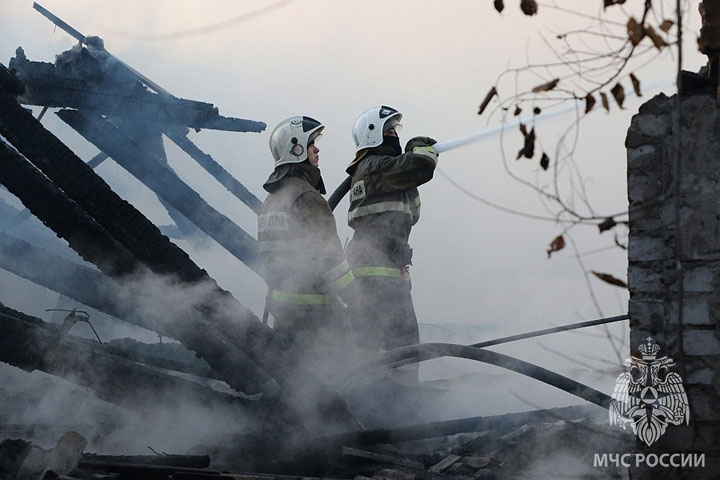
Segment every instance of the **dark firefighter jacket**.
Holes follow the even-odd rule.
[[[321,182],[318,169],[309,165],[295,164],[278,167],[265,185],[270,194],[262,205],[258,219],[258,232],[259,248],[265,267],[267,283],[269,287],[267,308],[274,318],[274,339],[281,345],[297,344],[304,353],[299,360],[304,368],[323,374],[349,367],[354,358],[347,353],[351,350],[350,329],[340,297],[349,294],[354,278],[344,258],[333,215],[327,203],[316,188]]]
[[[350,193],[349,224],[354,230],[354,236],[347,249],[346,256],[356,279],[358,294],[352,306],[350,317],[356,346],[362,355],[375,355],[381,351],[419,343],[418,325],[413,306],[406,266],[410,264],[412,251],[407,242],[412,227],[418,220],[420,212],[420,198],[417,187],[432,178],[437,162],[436,154],[425,147],[417,147],[412,152],[396,156],[378,154],[379,147],[372,150],[349,171],[352,176]],[[404,372],[417,381],[417,367],[413,372]]]
[[[266,268],[266,281],[271,290],[272,299],[284,303],[306,305],[311,304],[330,303],[330,296],[354,280],[347,264],[344,260],[342,246],[337,234],[335,220],[326,201],[309,181],[308,172],[315,168],[308,165],[298,166],[285,167],[286,173],[277,181],[273,177],[264,185],[270,193],[261,208],[258,218],[258,236],[260,252]]]
[[[419,219],[421,202],[417,187],[431,180],[437,163],[437,155],[422,148],[415,148],[413,152],[397,156],[379,155],[372,151],[355,166],[351,173],[350,206],[348,214],[348,223],[354,229],[353,246],[347,257],[353,268],[360,267],[382,266],[399,268],[410,264],[410,251],[407,244],[411,228]]]

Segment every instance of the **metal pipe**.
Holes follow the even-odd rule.
[[[483,342],[470,345],[479,348],[501,344],[523,339],[531,338],[559,332],[572,330],[616,322],[629,319],[629,314],[624,314],[618,316],[610,317],[587,321],[551,328],[538,330],[531,332],[509,336]]]
[[[80,42],[84,42],[86,37],[81,33],[59,18],[46,9],[36,2],[33,3],[33,8],[48,19],[57,26],[67,33]]]

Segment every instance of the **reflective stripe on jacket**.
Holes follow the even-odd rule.
[[[417,222],[420,212],[420,196],[416,187],[425,183],[432,178],[437,162],[437,156],[431,151],[418,147],[413,152],[397,156],[375,155],[370,153],[358,163],[352,172],[352,180],[350,192],[350,206],[348,214],[348,224],[355,229],[359,226],[372,224],[379,221],[384,217],[401,217],[406,225],[409,234],[409,228]]]
[[[418,147],[411,152],[397,156],[379,155],[371,151],[359,161],[351,172],[352,176],[348,222],[355,232],[346,252],[348,260],[357,275],[357,267],[378,267],[397,268],[410,264],[411,250],[407,243],[412,226],[419,220],[421,202],[417,187],[428,181],[432,178],[437,162],[437,158],[433,151]]]

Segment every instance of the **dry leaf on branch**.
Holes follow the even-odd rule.
[[[617,233],[614,238],[614,243],[620,248],[624,250],[627,250],[627,245],[621,244],[618,238],[618,237]]]
[[[591,273],[601,280],[609,284],[620,287],[624,288],[628,288],[628,285],[624,281],[620,280],[609,274],[596,272],[597,271],[591,271]]]
[[[631,16],[627,24],[627,28],[628,38],[633,46],[637,46],[641,42],[645,35],[645,31],[641,25]]]
[[[490,90],[486,95],[486,96],[482,102],[479,107],[478,115],[481,115],[487,107],[492,98],[498,94],[496,88],[493,86]]]
[[[637,96],[640,97],[642,96],[639,79],[632,73],[630,73],[630,80],[631,80],[634,91]]]
[[[554,80],[544,83],[533,88],[532,91],[534,93],[538,93],[551,90],[555,88],[558,84],[559,82],[559,78],[554,79]]]
[[[671,29],[675,22],[669,19],[666,19],[659,25],[659,29],[662,31],[666,33]]]
[[[503,0],[494,0],[494,8],[500,13],[502,12],[504,8],[504,4]]]
[[[523,148],[518,152],[516,159],[520,159],[523,156],[530,159],[534,156],[535,138],[534,127],[525,137]]]
[[[513,114],[514,116],[518,116],[522,111],[522,109],[518,106],[516,106]]]
[[[600,92],[601,100],[602,105],[605,110],[609,112],[609,103],[607,95],[603,92]]]
[[[544,151],[543,153],[540,161],[540,165],[542,169],[546,171],[547,170],[549,166],[550,160],[546,153]]]
[[[588,94],[585,98],[585,105],[586,103],[585,110],[585,114],[589,113],[593,108],[596,103],[596,99],[595,98],[592,94]]]
[[[667,42],[654,30],[652,26],[647,26],[645,29],[645,33],[652,41],[654,45],[658,50],[662,50],[664,47],[668,46]]]
[[[522,11],[525,15],[531,16],[537,13],[538,6],[536,0],[521,0],[520,7]]]
[[[548,258],[550,258],[553,253],[562,250],[565,246],[565,241],[563,236],[559,235],[551,242],[547,251]]]
[[[611,217],[609,217],[599,224],[598,225],[600,233],[611,229],[617,225],[617,222]]]
[[[615,100],[621,109],[623,109],[623,105],[625,97],[624,89],[620,83],[617,83],[611,90],[611,94],[612,94]]]

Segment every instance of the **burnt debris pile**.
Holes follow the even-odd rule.
[[[597,464],[596,456],[620,455],[634,444],[634,436],[608,427],[603,410],[593,405],[464,420],[464,433],[442,436],[432,432],[443,432],[453,421],[395,430],[369,431],[362,434],[328,437],[305,443],[304,451],[296,450],[293,454],[282,448],[272,449],[269,441],[257,438],[254,444],[246,441],[242,449],[237,444],[225,445],[223,454],[216,456],[167,454],[123,456],[98,455],[83,452],[88,440],[74,432],[65,433],[53,449],[41,449],[21,440],[10,440],[0,443],[0,474],[22,478],[88,478],[224,479],[353,478],[357,480],[450,480],[528,478],[553,478],[560,472],[573,478],[602,479],[623,477],[622,466],[611,463]],[[238,464],[238,456],[245,461]]]

